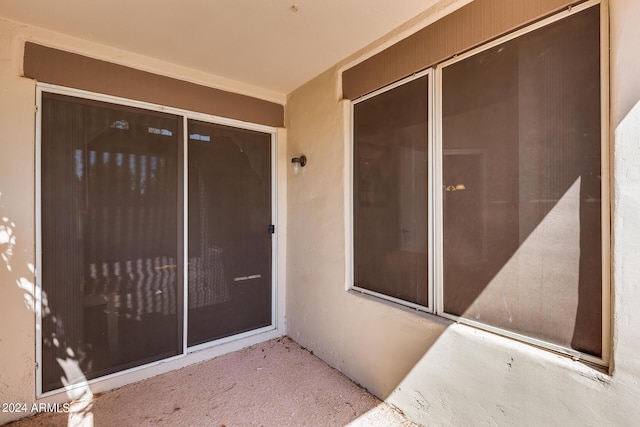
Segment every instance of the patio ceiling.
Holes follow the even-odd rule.
[[[19,22],[155,58],[284,94],[290,92],[344,58],[362,48],[441,0],[205,0],[116,0],[102,1],[68,0],[45,1],[37,0],[1,0],[0,5],[0,16]]]

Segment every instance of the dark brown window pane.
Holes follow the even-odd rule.
[[[427,153],[428,117],[428,76],[424,76],[354,105],[354,262],[355,286],[424,306],[429,305],[427,287],[428,264],[427,260],[427,198],[428,158]]]
[[[443,86],[443,163],[444,311],[449,313],[598,356],[602,350],[602,288],[600,98],[599,9],[592,8],[446,67],[442,70]]]
[[[188,129],[189,175],[189,279],[188,344],[191,346],[258,328],[272,324],[272,258],[271,250],[272,234],[268,233],[271,222],[271,134],[194,121],[189,121]]]
[[[42,190],[43,392],[59,388],[65,383],[101,376],[178,354],[182,347],[182,314],[181,255],[178,250],[181,224],[180,162],[181,120],[174,116],[64,96],[44,93],[43,98],[42,129]],[[83,375],[71,376],[73,366],[78,366]]]

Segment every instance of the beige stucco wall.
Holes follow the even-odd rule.
[[[34,295],[35,232],[35,121],[36,85],[35,81],[21,77],[24,42],[31,41],[183,80],[281,103],[285,102],[285,95],[206,74],[157,60],[6,20],[0,16],[0,403],[27,404],[28,413],[16,413],[0,412],[0,424],[29,414],[33,402],[63,402],[87,393],[100,392],[204,360],[285,334],[285,291],[286,273],[284,255],[278,255],[277,275],[278,291],[276,305],[276,319],[277,329],[203,350],[123,376],[119,376],[42,399],[36,399],[36,363]],[[287,196],[286,177],[288,166],[285,129],[277,129],[277,210],[279,214],[276,222],[278,251],[286,251],[286,230]]]
[[[615,184],[613,267],[614,304],[612,369],[606,374],[580,363],[544,350],[346,291],[347,203],[350,171],[345,166],[346,151],[349,147],[348,103],[340,100],[339,64],[289,95],[286,110],[290,143],[289,156],[305,153],[310,161],[303,174],[289,178],[288,302],[287,309],[289,335],[381,398],[396,405],[416,421],[430,425],[636,425],[640,414],[640,328],[640,288],[637,283],[640,272],[640,145],[640,56],[638,52],[640,4],[637,0],[611,0],[611,82],[613,167],[613,180]]]
[[[640,416],[640,357],[636,356],[640,348],[640,286],[636,285],[640,272],[640,124],[640,56],[638,52],[640,3],[636,0],[611,0],[611,88],[614,197],[613,296],[613,367],[610,376],[555,354],[434,317],[345,291],[346,201],[349,175],[345,168],[345,152],[348,148],[348,103],[339,101],[339,64],[291,94],[287,102],[288,149],[282,144],[281,173],[286,170],[287,159],[304,152],[310,163],[297,175],[288,175],[286,215],[287,229],[287,309],[288,333],[303,345],[371,391],[401,408],[416,421],[431,425],[509,424],[514,425],[634,425]],[[0,213],[0,255],[0,288],[0,402],[33,402],[35,398],[35,319],[29,304],[33,289],[32,267],[35,257],[34,107],[35,83],[19,77],[23,39],[30,39],[163,74],[277,101],[281,96],[205,76],[167,64],[6,21],[0,20]],[[184,364],[214,356],[213,350],[180,362]],[[0,413],[0,424],[19,415]],[[180,367],[179,362],[162,369]],[[150,369],[145,375],[161,372]],[[387,39],[397,39],[399,32]]]
[[[612,160],[614,182],[613,195],[613,259],[614,305],[613,309],[614,361],[617,374],[637,387],[640,380],[640,330],[637,326],[640,320],[638,308],[640,300],[640,229],[640,157],[640,55],[638,51],[640,6],[640,2],[633,0],[612,0],[610,10],[611,53],[610,57],[611,77],[611,121],[614,137],[612,142],[613,152]],[[637,400],[640,396],[637,388],[632,391]]]
[[[18,77],[19,65],[16,60],[17,50],[14,27],[9,28],[0,21],[0,130],[0,208],[0,344],[0,402],[9,402],[15,399],[19,402],[32,402],[35,388],[35,352],[34,339],[35,331],[34,312],[28,305],[32,301],[34,276],[32,271],[34,263],[35,222],[34,215],[34,146],[35,88],[33,82]],[[5,419],[11,415],[0,413],[0,424]]]

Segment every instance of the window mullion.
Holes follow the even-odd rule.
[[[183,246],[183,267],[182,271],[183,283],[182,289],[183,295],[182,301],[183,303],[182,354],[187,355],[188,339],[188,308],[189,304],[188,295],[188,268],[189,264],[188,241],[188,199],[189,195],[188,190],[188,121],[187,115],[183,115],[183,142],[182,146],[183,152],[182,172],[183,194],[183,222],[182,226]]]

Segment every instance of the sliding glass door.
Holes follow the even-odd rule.
[[[181,352],[182,332],[180,254],[181,226],[180,147],[182,120],[176,116],[47,93],[43,93],[41,161],[42,219],[43,391],[53,390],[78,378],[71,378],[74,364],[89,379],[172,356]]]
[[[166,112],[120,104],[70,96],[68,90],[42,91],[39,152],[40,224],[40,310],[39,323],[41,388],[44,393],[187,353],[187,347],[201,346],[221,338],[273,328],[272,243],[272,132],[243,129],[187,119],[188,112]]]

